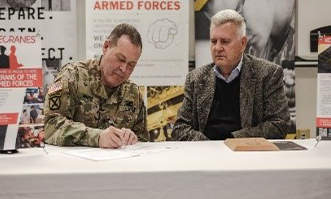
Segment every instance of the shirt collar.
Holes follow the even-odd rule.
[[[236,77],[238,77],[242,68],[242,66],[243,54],[241,58],[241,59],[237,66],[237,67],[232,70],[230,75],[227,80],[220,72],[219,69],[215,64],[214,67],[214,72],[216,76],[217,77],[221,79],[227,83],[229,83],[233,81]]]

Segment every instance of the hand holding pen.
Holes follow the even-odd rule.
[[[112,126],[102,131],[104,132],[102,132],[100,135],[99,142],[99,147],[102,148],[122,148],[126,146],[127,145],[131,145],[136,143],[137,141],[137,137],[134,133],[134,132],[129,129],[124,128],[120,129],[119,129]]]

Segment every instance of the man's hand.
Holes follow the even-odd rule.
[[[137,143],[138,139],[134,132],[132,130],[124,128],[120,129],[122,130],[124,134],[123,138],[124,136],[124,141],[125,145],[132,145]]]
[[[102,148],[118,148],[122,147],[125,143],[124,138],[124,134],[122,130],[116,128],[111,126],[111,127],[108,128],[104,130],[103,131],[100,135],[99,142],[99,147]]]
[[[99,142],[99,147],[102,148],[121,148],[122,146],[135,144],[137,141],[137,136],[129,129],[124,128],[120,129],[113,127],[112,126],[102,131],[104,132],[102,132],[100,135]]]

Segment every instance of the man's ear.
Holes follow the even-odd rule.
[[[108,47],[109,49],[111,46],[111,42],[107,39],[103,44],[103,48],[102,49],[104,55],[105,53]]]
[[[244,52],[247,45],[248,40],[247,36],[243,36],[242,39],[241,44],[242,42],[242,48]]]

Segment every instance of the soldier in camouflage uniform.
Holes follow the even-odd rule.
[[[143,100],[137,85],[131,83],[128,79],[133,71],[142,51],[142,44],[140,35],[135,28],[127,24],[119,24],[112,32],[103,45],[103,54],[100,58],[78,62],[70,63],[64,66],[54,80],[53,84],[49,87],[44,106],[45,112],[45,138],[47,143],[62,146],[67,146],[80,145],[107,148],[119,148],[125,145],[135,144],[138,140],[143,141],[148,141],[148,135],[146,127],[146,111]]]

